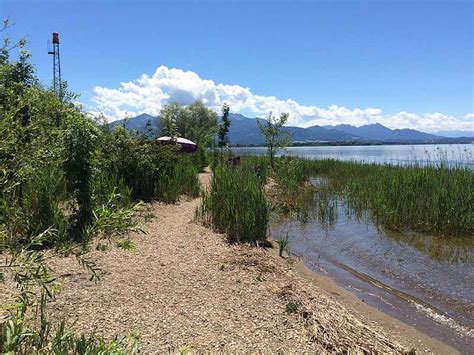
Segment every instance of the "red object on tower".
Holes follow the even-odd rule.
[[[53,41],[52,39],[53,44],[59,44],[59,34],[57,32],[53,32]]]

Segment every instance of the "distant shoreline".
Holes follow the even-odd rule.
[[[397,145],[436,145],[469,144],[474,144],[474,138],[473,140],[464,142],[456,141],[458,142],[350,142],[352,141],[344,142],[328,142],[294,143],[289,146],[291,147],[300,147],[339,146],[374,146]],[[261,144],[234,144],[229,146],[229,148],[265,148],[265,145]]]

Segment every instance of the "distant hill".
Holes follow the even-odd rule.
[[[450,130],[445,130],[447,131],[439,131],[434,134],[438,135],[452,138],[463,137],[467,137],[474,138],[474,131],[451,130]]]
[[[441,138],[441,137],[411,129],[390,129],[378,123],[376,124],[371,124],[358,127],[345,124],[338,125],[331,128],[334,130],[344,132],[370,140],[377,141],[404,142],[410,142],[414,141],[419,142],[428,142],[435,141]],[[329,125],[325,128],[331,129]]]
[[[144,132],[148,129],[150,129],[157,134],[161,129],[161,121],[159,117],[152,116],[144,113],[137,116],[127,119],[123,119],[111,122],[109,125],[110,127],[123,126],[130,130],[134,130],[140,132]]]
[[[470,143],[473,139],[468,137],[453,138],[440,136],[426,133],[411,129],[390,129],[380,124],[373,124],[357,127],[345,124],[333,126],[313,126],[306,128],[287,126],[284,129],[292,134],[294,143],[301,144],[323,143],[327,142],[332,143],[336,142],[360,144],[405,143]],[[240,114],[230,114],[231,122],[231,126],[229,132],[229,142],[233,145],[262,145],[264,141],[263,137],[258,128],[256,119],[246,117]],[[160,117],[153,116],[146,114],[142,114],[126,120],[120,120],[110,123],[111,128],[120,125],[124,125],[127,129],[142,132],[147,130],[154,135],[159,135],[161,128],[161,122]]]
[[[259,129],[255,118],[248,118],[239,114],[230,114],[231,126],[229,132],[229,140],[231,144],[248,145],[259,145],[264,143],[264,139]],[[364,140],[364,139],[345,132],[330,130],[320,126],[315,126],[307,128],[295,127],[288,126],[283,129],[293,135],[293,141],[300,143],[318,142],[337,141]]]

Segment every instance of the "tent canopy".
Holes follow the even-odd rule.
[[[181,145],[181,151],[188,152],[195,152],[197,149],[197,144],[193,142],[190,140],[180,137],[176,138],[175,137],[175,142]],[[166,144],[166,143],[170,143],[174,140],[171,137],[167,136],[162,136],[164,137],[159,137],[158,140],[159,141]]]

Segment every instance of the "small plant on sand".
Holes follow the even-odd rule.
[[[127,238],[123,238],[116,241],[117,247],[118,247],[125,250],[132,251],[135,249],[135,245],[134,245],[133,241]]]
[[[301,302],[297,301],[291,301],[287,303],[285,309],[286,307],[286,313],[288,314],[292,314],[297,313],[301,306]]]
[[[279,256],[282,257],[283,257],[283,253],[286,252],[289,257],[289,233],[287,232],[285,236],[280,238],[277,242],[279,247]]]
[[[5,354],[130,354],[139,352],[138,335],[133,335],[129,337],[116,337],[111,341],[107,341],[94,334],[87,335],[72,333],[64,320],[52,320],[46,311],[47,304],[59,291],[59,285],[47,263],[47,259],[52,255],[36,250],[44,245],[56,231],[50,229],[30,239],[29,244],[16,247],[0,244],[0,254],[5,256],[5,262],[0,273],[0,283],[5,282],[8,278],[18,292],[17,297],[14,304],[0,304],[0,308],[8,311],[6,315],[0,319],[0,353]],[[91,279],[98,279],[97,269],[93,262],[76,255],[80,265],[91,272]],[[4,231],[0,229],[0,241],[4,235]]]

